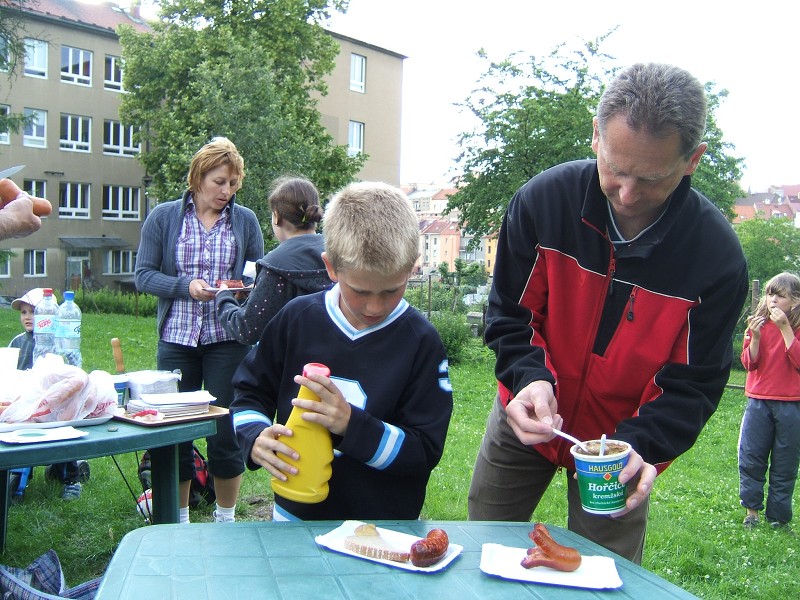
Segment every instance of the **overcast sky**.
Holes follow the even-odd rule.
[[[705,0],[676,0],[666,3],[651,3],[641,0],[613,0],[606,3],[583,0],[554,1],[524,0],[351,0],[348,14],[333,18],[330,29],[405,55],[401,174],[402,183],[445,183],[457,151],[454,138],[465,129],[465,119],[452,104],[466,98],[484,68],[474,55],[482,46],[492,59],[501,59],[516,51],[541,56],[562,41],[573,47],[583,39],[593,39],[618,25],[618,30],[602,47],[623,66],[638,61],[668,62],[689,70],[703,82],[713,81],[731,93],[716,114],[725,139],[737,147],[730,153],[747,159],[743,187],[757,193],[772,185],[800,184],[800,121],[798,117],[800,46],[800,5],[789,0],[763,0],[756,2]]]

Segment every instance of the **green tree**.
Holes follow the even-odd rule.
[[[734,205],[736,200],[746,195],[744,191],[738,183],[741,179],[744,159],[733,157],[727,153],[735,149],[734,145],[723,139],[723,133],[716,123],[716,111],[728,94],[727,90],[715,91],[714,83],[706,83],[705,87],[708,100],[708,113],[705,137],[708,147],[692,177],[692,186],[709,198],[730,221],[735,217]]]
[[[449,200],[447,210],[460,210],[460,225],[475,236],[471,244],[479,244],[480,236],[497,230],[509,200],[521,185],[535,175],[561,162],[591,157],[592,116],[608,70],[602,67],[607,58],[598,51],[599,39],[569,53],[561,44],[542,60],[532,55],[523,61],[516,52],[501,62],[491,62],[482,49],[477,55],[488,62],[488,68],[478,81],[479,87],[459,106],[477,119],[477,127],[459,135],[461,152],[457,158],[458,169],[463,173],[457,182],[459,189]],[[591,66],[599,62],[599,73]]]
[[[523,59],[517,53],[500,62],[491,62],[482,50],[478,55],[488,61],[488,67],[479,80],[477,89],[459,106],[476,118],[476,127],[459,135],[461,151],[457,158],[457,170],[462,174],[457,178],[458,192],[450,197],[447,210],[458,210],[461,215],[459,225],[474,236],[469,246],[476,247],[481,236],[498,230],[508,203],[518,188],[532,177],[552,166],[568,161],[595,157],[591,149],[592,119],[605,84],[620,67],[613,65],[613,58],[601,51],[602,42],[613,34],[613,30],[573,50],[560,45],[543,58],[532,56]],[[723,140],[721,131],[716,123],[715,113],[727,91],[715,92],[712,84],[705,84],[709,100],[707,135],[709,146],[692,184],[708,196],[730,219],[734,200],[743,194],[737,183],[741,176],[742,159],[727,155],[734,147]]]
[[[331,8],[345,10],[347,1],[253,0],[232,0],[218,4],[194,0],[161,0],[161,22],[154,24],[154,32],[141,34],[128,27],[119,29],[125,64],[124,85],[128,92],[119,111],[124,122],[137,127],[146,151],[139,158],[152,179],[151,193],[160,200],[175,198],[185,189],[185,178],[192,155],[204,143],[217,134],[231,138],[245,158],[246,177],[238,200],[255,210],[262,223],[269,223],[267,200],[269,184],[275,177],[288,173],[305,176],[316,184],[323,198],[352,180],[365,157],[349,157],[345,146],[337,146],[322,125],[312,94],[327,92],[323,77],[331,71],[340,46],[319,25]]]
[[[466,264],[460,274],[460,281],[462,286],[478,287],[487,283],[488,279],[488,275],[483,265],[478,262],[471,262],[473,263]]]
[[[24,31],[22,27],[22,18],[25,5],[32,3],[25,0],[0,0],[0,73],[7,81],[8,89],[12,86],[17,74],[18,66],[23,63],[24,51]],[[25,125],[26,119],[22,113],[0,113],[0,133],[12,132],[17,133]]]
[[[441,282],[450,282],[452,279],[451,273],[450,273],[448,264],[445,262],[443,262],[438,265],[437,270],[441,278]]]
[[[735,229],[740,241],[747,261],[750,279],[758,279],[762,285],[773,276],[783,271],[792,271],[797,272],[800,268],[800,229],[795,228],[791,220],[784,218],[762,218],[762,215],[738,224]]]
[[[408,285],[404,297],[408,302],[425,314],[432,313],[446,312],[465,313],[467,308],[463,301],[463,297],[457,287],[438,281],[430,281],[426,280],[416,285]]]

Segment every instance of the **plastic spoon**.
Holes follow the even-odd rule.
[[[580,441],[576,438],[559,430],[555,428],[552,428],[553,433],[562,437],[570,441],[579,446],[582,450],[588,454],[589,450],[584,443]]]
[[[602,434],[600,440],[600,445],[599,456],[604,456],[606,445],[606,434]]]

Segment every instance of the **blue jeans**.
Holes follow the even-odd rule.
[[[789,523],[792,518],[792,501],[800,460],[800,401],[761,400],[749,398],[741,424],[738,455],[740,480],[740,498],[742,507],[760,511],[764,508],[764,491],[767,471],[769,471],[769,482],[765,518],[770,522]]]
[[[233,398],[233,389],[231,383],[233,375],[250,348],[237,342],[223,342],[194,347],[158,341],[157,369],[167,371],[180,370],[182,375],[178,385],[180,392],[195,391],[204,389],[216,398],[215,405],[221,407],[228,408]],[[232,420],[229,416],[216,419],[217,433],[207,438],[207,454],[210,473],[217,478],[229,479],[241,475],[245,468],[243,458],[233,429]],[[178,451],[179,473],[179,481],[190,481],[195,473],[191,441],[179,445]]]

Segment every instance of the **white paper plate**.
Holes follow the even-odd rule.
[[[0,433],[28,429],[47,429],[70,426],[79,427],[89,426],[103,424],[111,419],[114,415],[106,415],[104,416],[95,418],[66,421],[56,421],[39,423],[31,422],[5,423],[0,423]]]
[[[429,572],[435,572],[447,567],[461,552],[464,548],[457,544],[451,543],[444,558],[436,564],[429,567],[416,567],[410,561],[405,563],[373,558],[358,554],[345,548],[344,543],[346,537],[354,534],[355,528],[365,523],[358,521],[345,521],[342,525],[324,535],[318,536],[314,539],[318,544],[331,550],[362,559],[387,565],[393,567],[412,571]],[[419,537],[387,529],[376,528],[386,542],[397,548],[406,548],[410,549],[413,543],[421,539]]]
[[[508,547],[497,544],[487,543],[482,546],[480,569],[487,574],[518,581],[549,584],[590,589],[613,589],[621,587],[622,583],[613,558],[600,556],[582,556],[581,566],[573,572],[564,572],[545,567],[537,567],[529,569],[522,567],[520,563],[527,553],[527,549]]]
[[[23,429],[4,433],[0,433],[0,442],[12,444],[19,444],[36,443],[58,441],[79,438],[88,434],[88,432],[79,430],[72,427],[58,427],[60,428],[38,429]]]
[[[252,285],[241,288],[231,288],[229,287],[225,289],[234,293],[244,292],[248,292],[252,291],[253,287]],[[215,287],[206,287],[202,290],[209,292],[215,293],[221,290],[223,288]]]

